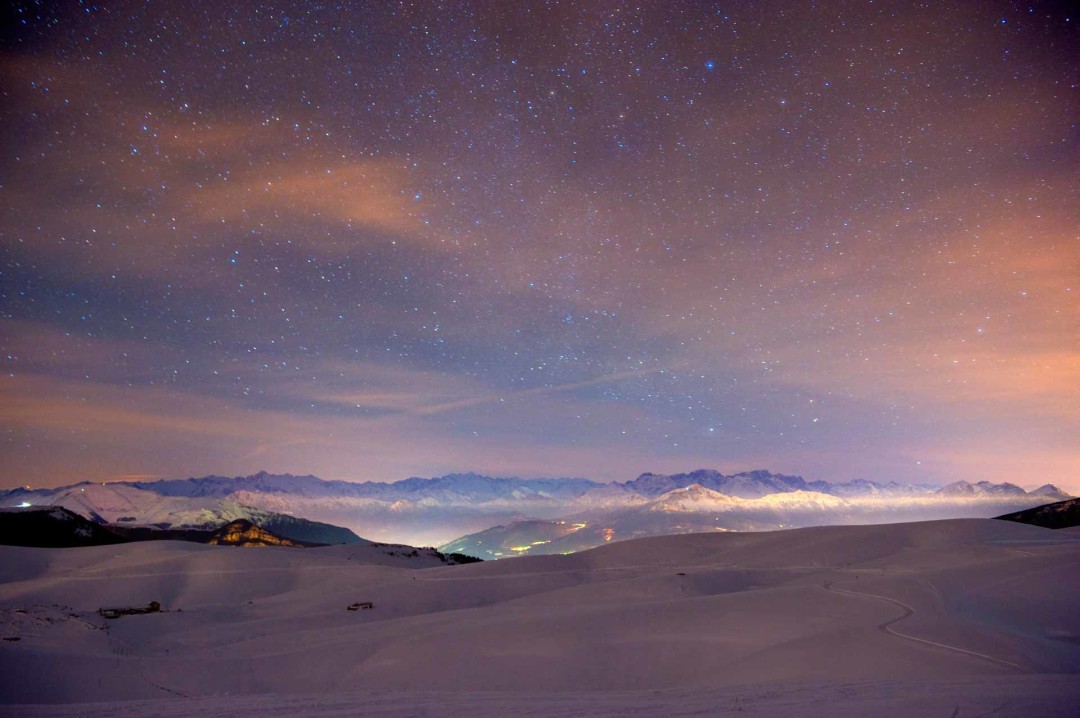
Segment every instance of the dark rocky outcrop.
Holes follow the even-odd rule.
[[[1059,529],[1080,526],[1080,497],[1066,500],[996,517],[998,519],[1033,525],[1051,529]]]
[[[96,523],[64,508],[57,507],[34,509],[15,509],[0,511],[0,544],[17,546],[58,548],[103,545],[124,543],[130,540],[112,531],[107,527]]]
[[[214,545],[225,545],[247,547],[277,546],[300,547],[316,545],[291,540],[266,530],[245,519],[238,519],[227,524],[213,533],[207,543]]]

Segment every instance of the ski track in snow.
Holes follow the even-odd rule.
[[[842,589],[825,582],[823,586],[826,590],[836,593],[874,599],[887,602],[900,608],[905,612],[900,616],[886,621],[878,625],[879,630],[895,637],[982,659],[1026,673],[1030,672],[1027,668],[1015,663],[983,653],[899,632],[892,626],[914,615],[915,609],[909,605],[895,598],[846,589]]]

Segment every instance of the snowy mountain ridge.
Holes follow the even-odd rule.
[[[864,479],[835,483],[822,480],[808,481],[799,476],[776,474],[766,470],[754,470],[727,475],[712,469],[699,469],[692,472],[666,475],[647,472],[627,482],[602,483],[582,478],[541,478],[491,477],[470,472],[427,478],[413,477],[393,482],[325,480],[312,475],[274,474],[264,471],[247,476],[229,477],[211,475],[205,477],[151,481],[110,482],[107,486],[126,486],[168,497],[221,499],[240,492],[275,494],[311,498],[351,498],[383,501],[435,499],[441,503],[479,504],[495,501],[575,501],[595,491],[613,498],[632,494],[650,498],[695,484],[720,493],[741,498],[759,498],[770,494],[803,491],[839,496],[920,495],[940,494],[977,496],[998,495],[1034,495],[1069,498],[1068,494],[1049,483],[1029,492],[1012,483],[957,481],[942,487],[926,483],[915,484],[881,483]],[[51,489],[20,488],[0,493],[0,497],[46,495],[72,489],[101,485],[93,481]]]
[[[677,474],[644,473],[632,480],[605,484],[581,478],[516,479],[462,473],[430,478],[410,478],[392,483],[329,481],[310,475],[258,473],[234,478],[218,476],[170,480],[102,483],[84,482],[54,489],[21,489],[0,493],[0,506],[60,505],[98,522],[191,526],[218,526],[240,518],[256,520],[258,515],[269,513],[299,517],[346,527],[372,540],[433,546],[496,526],[531,520],[595,521],[602,516],[624,513],[634,535],[682,533],[690,528],[748,530],[827,523],[871,523],[877,521],[962,516],[992,516],[1070,497],[1049,483],[1030,493],[1012,483],[956,482],[942,488],[927,484],[880,483],[861,479],[839,484],[760,470],[726,474],[708,468]],[[706,528],[687,518],[696,513],[709,519]],[[725,517],[719,526],[711,514]]]

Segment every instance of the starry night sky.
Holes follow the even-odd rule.
[[[0,56],[0,486],[53,485],[87,479],[290,471],[343,479],[390,480],[468,470],[492,474],[629,479],[644,471],[773,469],[814,478],[918,481],[993,480],[1080,490],[1080,157],[1078,146],[1080,33],[1064,2],[400,2],[344,3],[63,2],[9,4]]]

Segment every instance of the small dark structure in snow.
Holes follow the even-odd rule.
[[[107,619],[115,619],[125,615],[134,615],[160,612],[161,608],[160,603],[156,601],[152,601],[145,607],[102,608],[98,612],[103,617]]]
[[[357,603],[350,604],[346,609],[350,611],[365,610],[370,610],[374,607],[372,602],[355,602]]]

